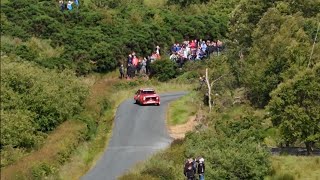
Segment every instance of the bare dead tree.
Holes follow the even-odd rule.
[[[308,68],[309,68],[311,64],[311,60],[313,55],[314,50],[317,38],[320,26],[320,22],[319,21],[316,33],[313,44],[310,56],[308,64]]]
[[[206,68],[206,75],[205,79],[206,78],[205,80],[208,88],[208,98],[209,110],[211,113],[212,107],[212,103],[211,103],[212,101],[211,100],[212,88],[214,84],[215,83],[225,76],[229,75],[227,74],[221,75],[221,76],[211,82],[210,82],[208,74],[208,68]]]

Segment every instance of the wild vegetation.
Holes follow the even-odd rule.
[[[196,132],[189,133],[184,140],[174,142],[171,148],[153,157],[144,165],[140,165],[137,170],[124,176],[138,179],[182,179],[181,166],[187,156],[204,156],[208,166],[207,179],[261,179],[268,175],[270,179],[303,178],[304,174],[290,176],[291,170],[284,174],[275,170],[275,167],[292,167],[292,165],[279,165],[278,162],[286,162],[286,158],[270,158],[266,147],[271,141],[273,146],[297,146],[304,143],[311,155],[313,148],[319,147],[320,136],[319,97],[320,50],[319,37],[320,2],[316,0],[229,0],[163,0],[159,1],[143,0],[87,0],[72,11],[61,11],[56,0],[9,0],[1,2],[1,158],[1,169],[9,166],[27,154],[42,147],[46,147],[46,139],[58,126],[71,119],[81,123],[75,133],[81,133],[79,142],[71,146],[86,155],[82,160],[87,166],[80,171],[85,171],[105,145],[107,135],[100,132],[110,132],[112,121],[112,107],[118,103],[107,100],[111,92],[105,92],[105,85],[95,86],[82,78],[113,71],[120,64],[125,62],[127,54],[133,51],[142,56],[149,55],[157,45],[161,46],[163,55],[161,60],[152,65],[152,85],[159,85],[158,81],[185,84],[197,83],[199,76],[205,75],[205,69],[208,68],[210,80],[215,82],[212,86],[212,92],[208,93],[207,86],[195,87],[196,95],[201,94],[195,102],[203,101],[202,110],[207,111],[209,93],[212,100],[213,108],[202,121]],[[167,60],[167,53],[173,43],[195,38],[212,40],[221,39],[225,44],[225,51],[219,56],[214,56],[202,62],[187,62],[182,69],[176,67],[171,61]],[[62,158],[61,163],[52,165],[51,161],[37,164],[32,170],[33,178],[42,178],[56,173],[55,169],[65,163],[68,158]],[[117,83],[111,83],[118,91],[111,91],[122,97],[127,97],[131,88],[150,81],[134,81]],[[68,157],[73,153],[63,151],[61,157]],[[101,94],[92,93],[100,88]],[[93,147],[90,152],[88,144]],[[104,116],[107,109],[108,116]],[[316,159],[314,164],[319,164]]]
[[[16,152],[29,150],[40,145],[48,132],[53,130],[60,124],[66,120],[80,113],[83,109],[82,105],[87,95],[87,87],[83,84],[70,72],[66,72],[58,73],[53,70],[47,70],[43,68],[34,66],[33,63],[21,61],[9,58],[2,58],[1,63],[1,115],[2,119],[1,124],[1,157],[1,167],[5,166],[11,163],[11,158],[8,153],[14,148]]]

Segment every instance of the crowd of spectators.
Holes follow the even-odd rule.
[[[215,53],[219,55],[224,48],[223,44],[220,40],[212,41],[208,40],[206,41],[199,39],[201,40],[197,40],[185,41],[182,44],[176,43],[170,48],[170,60],[177,63],[180,68],[182,67],[185,62],[189,61],[193,61],[202,60],[209,57]],[[119,70],[120,72],[120,77],[122,78],[126,77],[128,79],[132,78],[139,74],[143,76],[150,74],[150,64],[156,60],[161,58],[160,46],[156,46],[155,50],[153,51],[152,55],[145,57],[138,58],[135,52],[130,53],[127,58],[126,63],[126,71],[123,64],[121,65]]]
[[[156,60],[160,59],[161,58],[160,53],[160,48],[158,45],[155,50],[152,54],[152,55],[146,57],[138,58],[135,52],[132,52],[132,53],[128,55],[126,63],[127,64],[126,68],[126,78],[129,79],[135,77],[137,73],[138,74],[145,76],[149,74],[150,74],[150,64]],[[120,76],[122,73],[125,74],[124,71],[125,71],[123,65],[121,65],[120,70]]]
[[[215,53],[216,52],[218,56],[219,54],[224,48],[223,43],[219,40],[215,41],[211,41],[209,40],[205,41],[200,39],[201,40],[197,40],[185,41],[180,44],[178,43],[174,44],[171,48],[170,59],[175,62],[178,63],[179,67],[183,67],[182,66],[186,61],[191,60],[202,60],[205,58],[209,58],[211,54]]]
[[[68,10],[70,11],[71,10],[75,7],[74,6],[75,4],[78,8],[79,4],[79,0],[71,0],[73,1],[69,0],[69,1],[60,0],[59,2],[59,6],[61,11]]]

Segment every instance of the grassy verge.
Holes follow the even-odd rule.
[[[272,165],[272,175],[266,178],[266,180],[291,180],[298,179],[315,180],[319,180],[320,178],[320,157],[312,157],[290,156],[273,156],[271,157]]]
[[[66,161],[71,153],[79,144],[84,139],[85,129],[85,124],[82,122],[73,120],[69,120],[61,124],[56,130],[49,134],[43,145],[40,149],[36,150],[25,157],[21,159],[15,163],[5,168],[1,169],[1,179],[40,179],[44,176],[51,174],[54,174],[57,168]]]
[[[194,103],[196,102],[198,98],[197,96],[198,96],[197,92],[192,91],[192,92],[185,96],[177,100],[172,102],[169,104],[168,113],[168,124],[170,125],[174,125],[183,124],[187,122],[190,116],[194,116],[198,109],[198,105]]]

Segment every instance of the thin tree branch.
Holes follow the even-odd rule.
[[[229,73],[227,74],[222,75],[213,81],[211,83],[210,87],[212,87],[214,83],[218,81],[223,77],[229,75]]]
[[[312,49],[309,60],[308,64],[308,68],[309,68],[311,64],[311,60],[313,55],[314,50],[316,41],[317,40],[317,36],[319,31],[320,26],[320,22],[318,22],[318,25],[316,35],[314,40]]]

